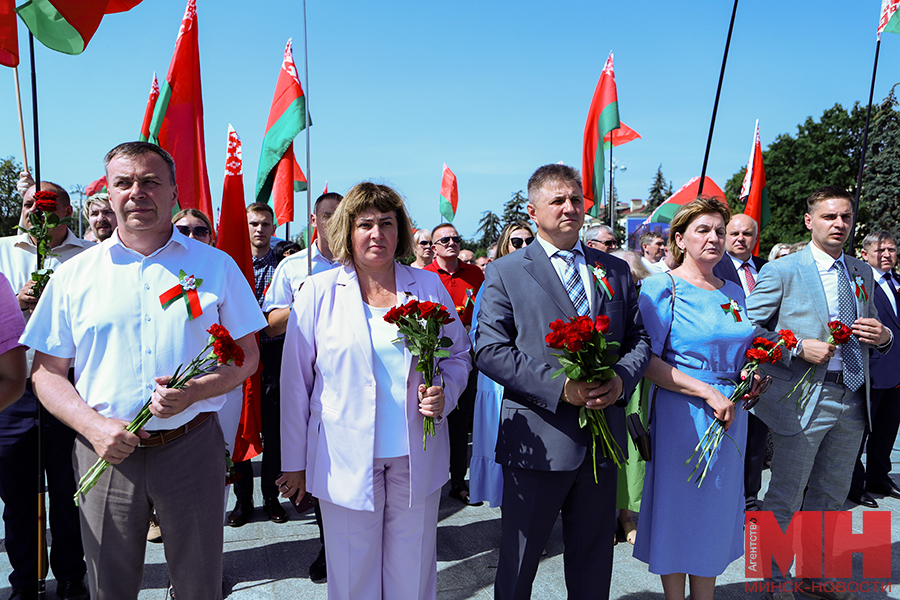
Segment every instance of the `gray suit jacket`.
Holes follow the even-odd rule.
[[[753,323],[771,331],[791,329],[798,339],[815,339],[826,341],[829,336],[827,324],[830,320],[825,292],[811,248],[809,245],[801,251],[769,262],[761,270],[753,292],[747,300],[748,315]],[[778,364],[765,366],[764,370],[774,378],[773,385],[752,411],[775,432],[782,435],[794,435],[806,429],[817,404],[828,364],[819,365],[812,380],[796,392],[792,398],[778,402],[793,388],[812,365],[799,358],[793,358],[790,352],[784,352],[782,361]],[[873,301],[875,287],[871,269],[866,263],[845,254],[844,260],[847,265],[852,288],[855,278],[860,276],[869,295],[868,300],[857,300],[857,318],[878,318],[878,313]],[[869,390],[870,386],[869,359],[872,348],[869,344],[862,344],[867,413],[869,413]],[[804,410],[798,409],[797,393],[811,396]]]
[[[590,431],[578,427],[578,408],[560,400],[566,377],[550,378],[561,366],[545,342],[551,321],[576,316],[575,308],[542,246],[536,243],[489,264],[486,270],[476,335],[476,365],[489,377],[505,387],[496,457],[502,465],[542,471],[570,471],[579,468],[591,446]],[[623,380],[627,399],[642,376],[650,357],[649,341],[637,308],[637,297],[630,270],[625,262],[601,252],[585,247],[587,265],[599,262],[607,269],[607,277],[614,291],[613,299],[609,300],[593,286],[587,291],[592,294],[592,318],[602,313],[610,317],[611,325],[607,340],[620,342],[620,359],[614,369]],[[625,448],[624,412],[620,406],[604,408],[608,423],[620,447]]]

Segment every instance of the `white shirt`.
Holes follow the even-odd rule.
[[[745,298],[749,296],[750,292],[747,285],[745,271],[743,267],[745,261],[743,261],[729,254],[728,255],[736,270],[740,282],[745,294]],[[758,277],[758,271],[751,257],[746,262],[750,271],[754,281],[756,281]]]
[[[203,350],[208,340],[207,330],[214,322],[224,326],[235,340],[266,327],[266,323],[251,288],[231,257],[219,250],[184,236],[173,229],[172,237],[163,247],[146,257],[122,245],[117,230],[113,236],[64,264],[53,276],[20,341],[53,357],[74,359],[75,387],[87,404],[105,417],[131,421],[155,390],[154,376],[171,376],[179,365],[188,363]],[[196,288],[203,313],[189,321],[187,306],[182,298],[163,310],[160,296],[179,284],[179,269],[203,281]],[[173,429],[190,421],[201,412],[219,411],[226,399],[223,395],[196,402],[181,413],[166,419],[152,418],[145,427],[148,431]]]
[[[383,320],[389,309],[373,307],[363,302],[364,312],[367,320],[373,351],[373,373],[375,380],[374,458],[389,458],[407,456],[409,452],[408,430],[406,413],[407,391],[407,379],[404,341],[398,337],[397,326]]]
[[[31,278],[31,274],[37,269],[37,248],[32,242],[27,233],[22,232],[18,235],[0,238],[0,273],[4,274],[16,295]],[[59,256],[46,257],[44,267],[56,271],[61,264],[96,244],[77,238],[71,230],[67,230],[67,234],[62,243],[58,246],[51,249],[52,253]],[[30,376],[34,350],[29,348],[27,352],[27,371]],[[31,311],[23,312],[26,322],[30,319]]]
[[[282,260],[277,267],[270,284],[266,291],[263,306],[263,312],[268,313],[275,309],[288,308],[292,306],[294,298],[302,285],[310,274],[307,259],[308,249],[304,249],[296,254]],[[319,250],[317,242],[312,247],[312,275],[336,267],[340,264],[324,257]]]
[[[820,277],[824,290],[828,306],[829,322],[839,319],[838,272],[831,267],[837,262],[844,271],[848,281],[851,281],[850,276],[845,263],[843,254],[836,260],[811,242],[810,247],[819,272]],[[837,346],[833,358],[828,362],[827,371],[843,371],[843,362],[841,356],[841,347]],[[844,323],[849,327],[853,323]]]
[[[893,273],[882,271],[874,267],[872,267],[875,282],[879,285],[887,297],[896,317],[897,313],[897,301],[895,292],[891,288],[887,280],[886,275],[893,277]]]
[[[581,241],[577,241],[575,245],[571,250],[575,256],[575,266],[577,267],[583,283],[590,307],[593,309],[593,296],[592,292],[593,282],[592,276],[586,264],[584,253],[584,248]],[[550,259],[551,264],[565,287],[565,271],[567,267],[566,261],[555,253],[562,249],[556,247],[550,242],[537,235],[536,239],[544,250]]]

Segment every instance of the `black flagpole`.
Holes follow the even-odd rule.
[[[854,200],[853,207],[853,226],[851,229],[849,239],[849,247],[851,254],[853,251],[858,209],[861,192],[867,146],[867,141],[869,129],[873,98],[877,69],[881,38],[879,33],[877,42],[873,69],[866,120],[863,136],[861,154]]]
[[[48,571],[48,561],[46,541],[46,517],[44,463],[42,435],[42,406],[39,400],[36,404],[37,438],[38,489],[38,579],[37,584],[38,598],[44,598],[46,590],[46,578]],[[40,191],[41,185],[38,116],[37,91],[33,34],[29,30],[29,48],[31,68],[34,150],[35,180],[36,190]]]
[[[706,147],[698,192],[698,197],[702,194],[705,178],[713,134],[717,111],[727,59],[738,4],[738,0],[734,0],[734,4],[722,62],[714,105],[709,130],[708,139]]]

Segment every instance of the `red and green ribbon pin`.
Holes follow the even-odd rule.
[[[857,299],[864,302],[868,301],[868,294],[865,288],[863,278],[858,275],[855,279],[856,289],[855,287],[855,292]]]
[[[742,319],[740,315],[740,307],[737,302],[733,299],[729,298],[730,302],[725,304],[720,305],[720,306],[726,314],[731,314],[735,322],[742,322]]]
[[[597,261],[591,269],[597,288],[604,292],[608,300],[612,299],[615,293],[606,276],[607,270]]]
[[[192,320],[202,315],[202,310],[198,294],[196,288],[202,284],[203,279],[197,279],[192,275],[188,276],[183,270],[179,270],[179,283],[162,294],[159,298],[163,309],[166,309],[174,303],[183,298],[187,308],[188,320]]]

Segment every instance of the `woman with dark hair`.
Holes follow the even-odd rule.
[[[687,575],[690,579],[690,593],[692,600],[710,600],[714,597],[715,579],[731,562],[743,555],[743,456],[746,440],[747,417],[728,399],[746,361],[745,354],[757,332],[747,317],[743,289],[737,284],[717,278],[712,271],[724,253],[726,224],[731,216],[727,206],[714,199],[700,198],[680,208],[670,224],[669,251],[679,266],[668,273],[644,279],[638,304],[654,351],[645,377],[659,386],[651,406],[652,461],[647,464],[634,556],[649,565],[649,570],[661,576],[666,600],[684,600]],[[691,475],[695,462],[684,464],[713,420],[722,420],[731,439],[723,442],[712,456],[706,477],[700,488]],[[702,512],[702,528],[690,515]]]
[[[350,189],[327,225],[328,243],[341,266],[309,277],[300,289],[287,325],[281,383],[283,476],[277,480],[284,497],[301,498],[307,491],[319,499],[324,524],[329,599],[434,599],[436,595],[436,532],[440,492],[449,474],[449,439],[444,417],[455,407],[470,370],[469,343],[446,289],[435,274],[402,265],[396,261],[412,252],[413,236],[402,198],[388,186],[365,182]],[[435,302],[451,308],[452,321],[442,330],[452,341],[448,356],[438,361],[442,376],[428,389],[395,325],[383,320],[388,311],[413,299]],[[433,417],[436,431],[423,449],[423,418]]]
[[[285,258],[303,250],[298,243],[288,240],[283,240],[274,245],[274,250],[277,262],[281,262]]]

